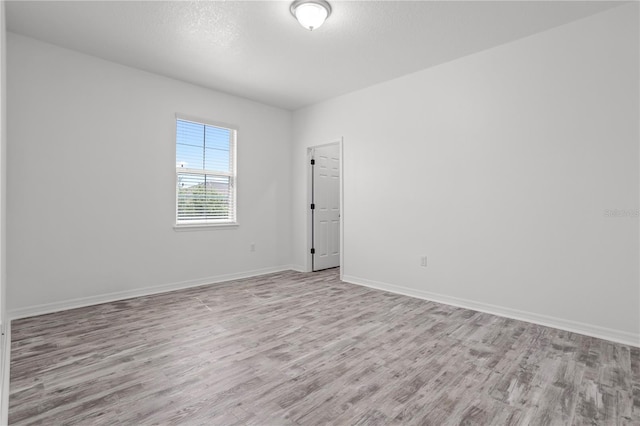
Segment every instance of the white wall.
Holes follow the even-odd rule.
[[[4,334],[0,338],[0,424],[8,424],[8,409],[10,345],[6,344],[10,341],[10,334],[5,307],[6,303],[6,182],[6,76],[6,29],[5,2],[0,0],[0,328]]]
[[[638,7],[635,3],[451,62],[294,112],[293,262],[303,266],[306,261],[306,216],[305,159],[306,147],[344,137],[344,275],[347,280],[633,343],[640,344],[639,243],[638,217],[605,217],[606,209],[634,210],[639,208]],[[420,268],[420,255],[428,255],[428,268]]]
[[[7,36],[6,29],[5,2],[1,0],[0,5],[0,67],[1,71],[0,76],[0,324],[6,324],[6,278],[7,274],[6,261],[6,173],[7,118],[6,115],[6,76],[7,72],[6,67],[6,40]]]
[[[287,267],[290,256],[290,148],[291,112],[278,109],[126,67],[10,33],[8,40],[8,266],[8,310],[17,316],[109,299],[103,295],[136,294],[149,287],[204,282]],[[238,228],[197,231],[175,231],[175,117],[175,112],[238,126]],[[256,243],[256,252],[249,252],[250,242]]]

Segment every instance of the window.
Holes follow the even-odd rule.
[[[236,203],[235,182],[236,178],[235,155],[237,130],[178,118],[176,124],[176,225],[199,225],[236,224]]]

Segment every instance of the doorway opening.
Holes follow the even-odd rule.
[[[343,216],[342,201],[343,197],[342,148],[342,140],[308,148],[308,174],[309,178],[308,203],[308,252],[307,271],[317,271],[340,267],[340,274],[342,278],[343,262]]]

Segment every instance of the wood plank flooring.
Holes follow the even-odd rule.
[[[540,326],[361,287],[340,282],[337,269],[311,274],[286,272],[50,314],[13,321],[9,420],[11,424],[80,425],[296,425],[625,425],[640,424],[640,349]]]

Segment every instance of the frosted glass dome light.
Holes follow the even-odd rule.
[[[291,4],[290,11],[303,27],[311,31],[320,27],[331,14],[331,7],[328,2],[321,0],[296,0]]]

